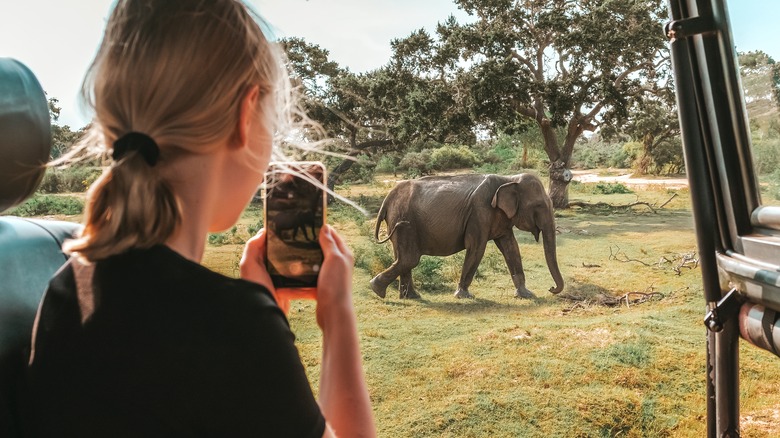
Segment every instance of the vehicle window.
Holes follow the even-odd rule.
[[[737,50],[740,73],[747,113],[753,160],[753,169],[758,180],[761,206],[780,206],[780,62],[780,32],[771,21],[777,17],[777,13],[755,14],[757,9],[740,2],[731,1],[729,10],[734,44]],[[766,33],[749,32],[749,27],[760,27],[765,29]],[[779,6],[773,4],[767,5],[770,10]]]

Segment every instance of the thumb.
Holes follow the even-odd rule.
[[[246,242],[240,264],[240,272],[241,278],[261,284],[272,292],[274,292],[274,288],[270,277],[265,267],[266,257],[266,231],[262,228],[256,235]]]

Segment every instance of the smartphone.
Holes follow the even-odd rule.
[[[264,221],[267,239],[266,250],[266,268],[276,288],[312,289],[316,287],[318,276],[323,260],[323,255],[319,242],[319,232],[326,220],[327,195],[324,189],[326,180],[326,169],[321,162],[300,162],[270,163],[265,175],[263,195],[264,203]]]

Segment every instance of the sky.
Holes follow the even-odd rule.
[[[330,51],[331,59],[355,72],[361,72],[381,67],[391,56],[390,40],[401,38],[422,27],[432,32],[437,24],[453,14],[462,23],[469,17],[450,0],[248,0],[270,25],[278,37],[301,37]],[[0,0],[0,57],[11,57],[23,62],[35,73],[49,97],[57,98],[62,109],[58,123],[76,129],[85,125],[91,117],[79,104],[79,92],[82,79],[100,43],[104,24],[113,0]],[[728,6],[735,43],[738,51],[763,50],[780,63],[780,0],[731,0]]]

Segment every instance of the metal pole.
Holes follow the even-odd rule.
[[[739,335],[738,318],[730,318],[724,325],[723,330],[715,334],[715,389],[717,418],[716,437],[739,437],[739,371],[738,367],[739,355]]]

